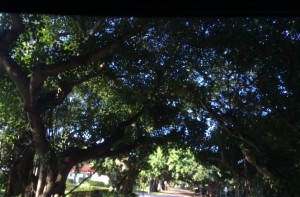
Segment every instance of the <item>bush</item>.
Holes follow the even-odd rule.
[[[74,180],[68,179],[66,181],[66,185],[74,185]]]
[[[106,185],[102,182],[95,181],[89,180],[88,182],[90,186],[96,186],[105,187]]]
[[[70,196],[71,197],[87,197],[85,196],[94,197],[102,197],[102,191],[100,190],[95,190],[93,191],[76,191],[71,193]]]

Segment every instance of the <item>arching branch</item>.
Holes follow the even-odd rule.
[[[29,105],[29,79],[26,74],[22,71],[22,67],[17,63],[14,60],[11,55],[9,50],[12,44],[15,42],[19,35],[23,33],[24,29],[24,25],[23,25],[21,16],[18,14],[10,14],[11,22],[11,28],[5,30],[0,33],[0,65],[8,75],[16,86],[22,97],[24,101],[24,105],[27,106]]]
[[[143,25],[140,25],[134,29],[129,29],[122,35],[117,38],[113,41],[109,43],[95,51],[89,54],[80,56],[74,56],[65,61],[59,62],[52,64],[42,66],[42,74],[47,77],[53,75],[84,66],[98,59],[104,58],[107,55],[120,46],[128,39],[134,35],[140,32],[144,28],[148,21],[147,19]]]

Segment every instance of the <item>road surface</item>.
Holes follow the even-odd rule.
[[[194,192],[187,190],[183,189],[171,188],[167,191],[163,191],[159,193],[150,193],[144,192],[144,195],[143,192],[136,192],[137,196],[141,197],[145,196],[143,197],[185,197],[196,196]]]

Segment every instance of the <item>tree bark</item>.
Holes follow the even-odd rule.
[[[125,179],[119,184],[123,187],[120,190],[121,193],[125,196],[127,196],[132,193],[133,188],[135,181],[136,177],[138,176],[139,172],[138,168],[130,168],[128,172],[127,171]]]
[[[10,196],[21,195],[19,194],[25,195],[26,192],[30,192],[31,186],[31,178],[33,166],[34,150],[30,148],[29,148],[24,151],[22,155],[21,155],[13,161],[9,175],[7,190],[5,194],[5,196]]]

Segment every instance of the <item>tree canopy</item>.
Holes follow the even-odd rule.
[[[92,159],[104,158],[129,153],[139,148],[149,149],[158,145],[172,143],[179,147],[189,147],[198,160],[208,164],[212,164],[229,173],[236,181],[248,183],[249,191],[260,184],[270,188],[271,192],[293,197],[300,193],[297,183],[300,179],[299,121],[300,109],[299,104],[300,94],[299,85],[300,23],[299,18],[279,17],[244,17],[222,18],[215,17],[175,18],[107,17],[67,15],[24,14],[1,13],[0,18],[0,85],[0,115],[1,168],[9,169],[7,195],[16,195],[29,191],[32,195],[39,196],[64,195],[67,174],[75,164]],[[14,181],[21,183],[19,187],[15,187]]]

